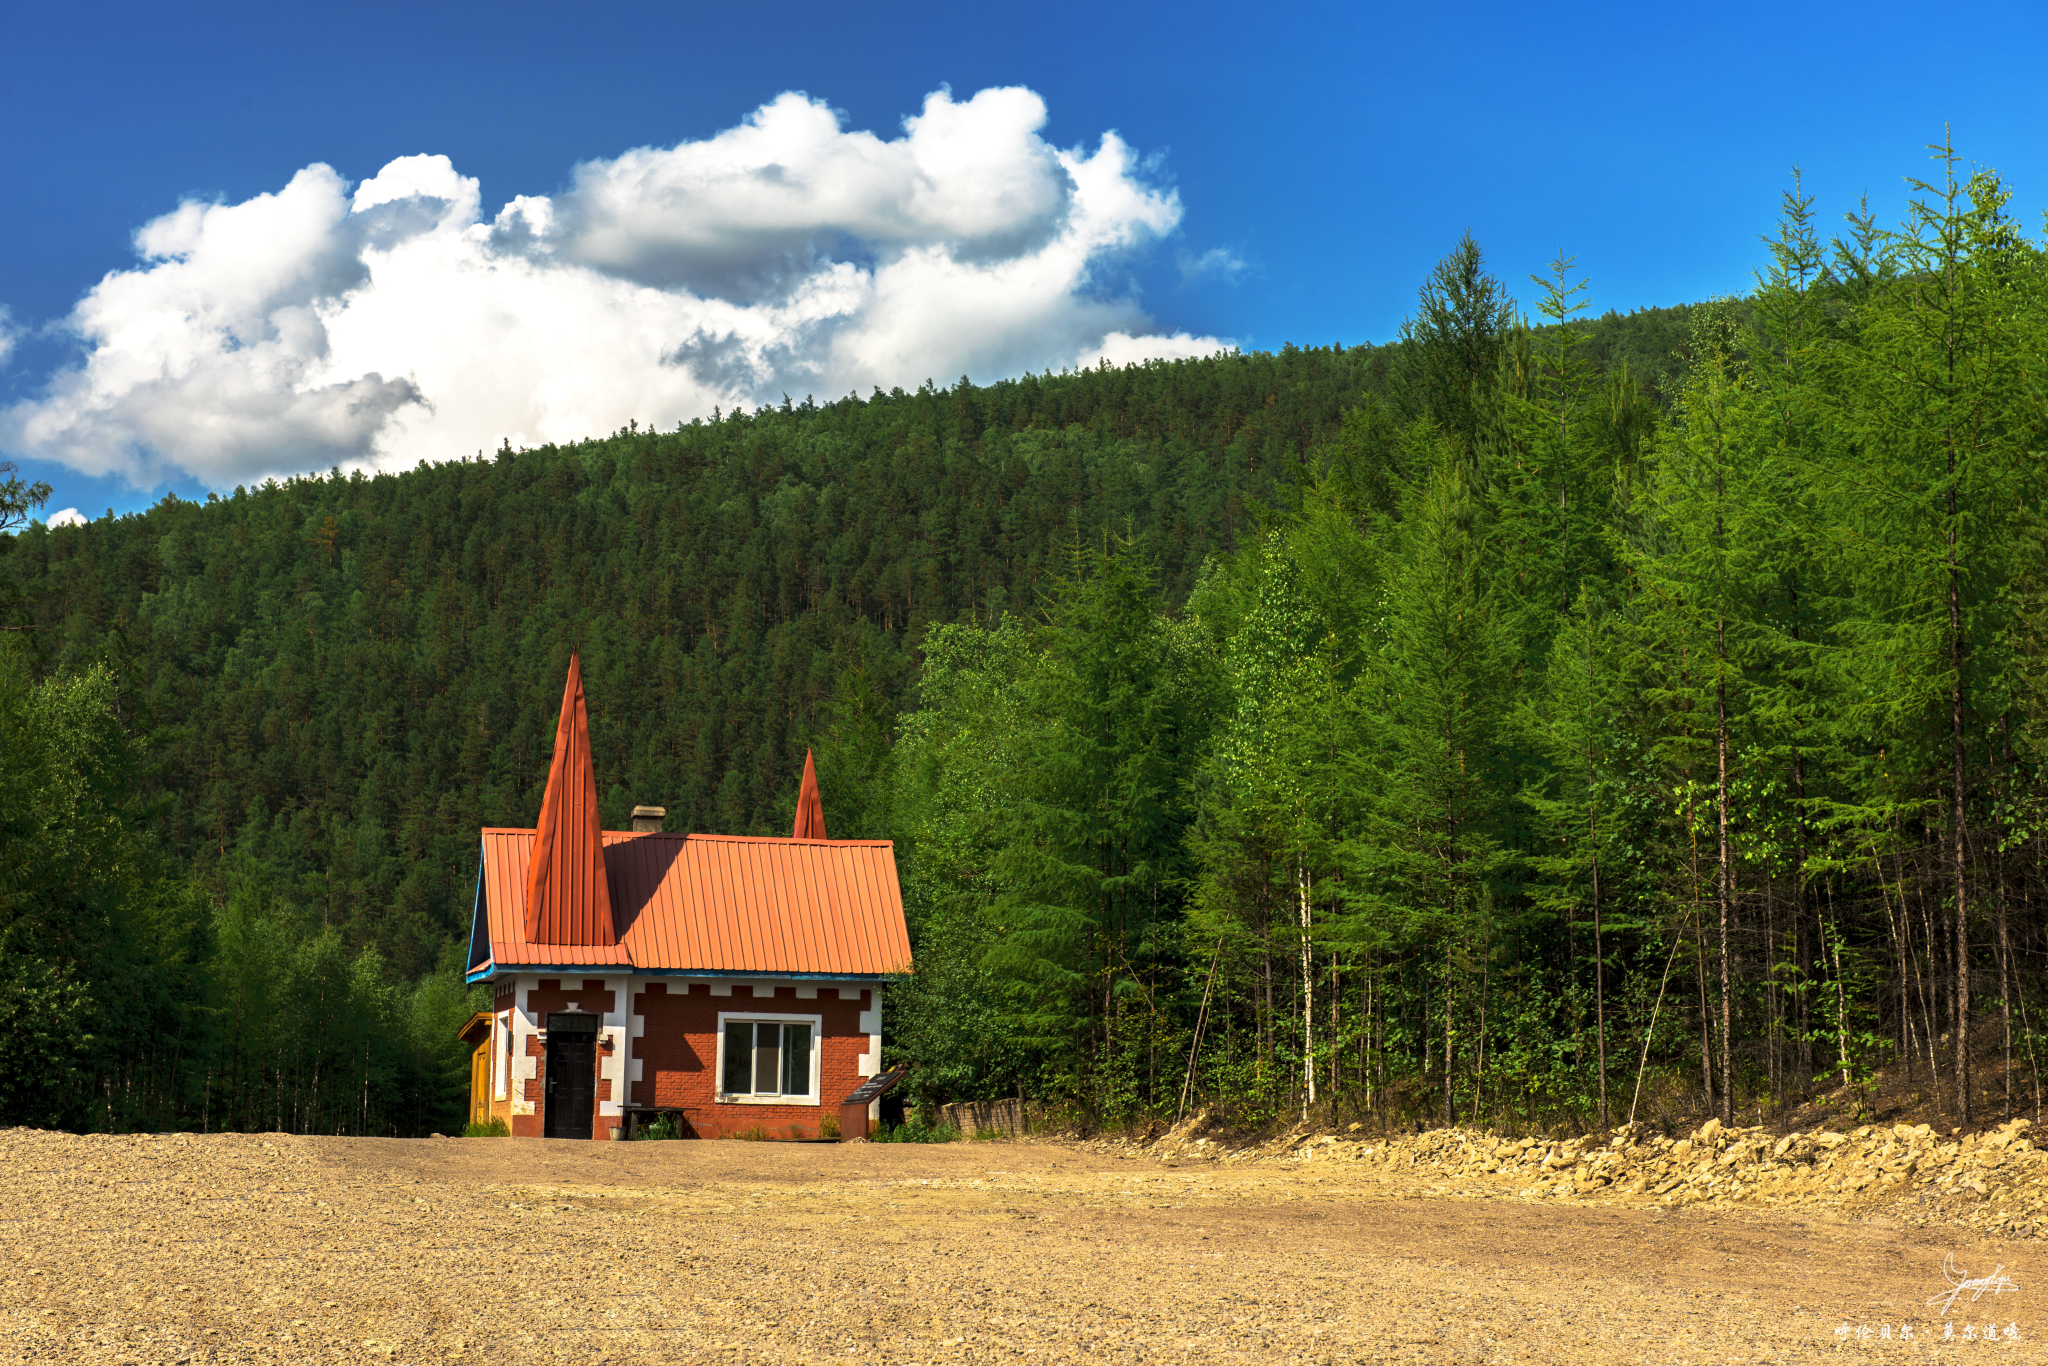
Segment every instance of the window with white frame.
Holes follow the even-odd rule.
[[[817,1103],[819,1017],[720,1014],[719,1065],[721,1100],[745,1102]]]

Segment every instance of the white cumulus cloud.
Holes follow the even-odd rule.
[[[1199,254],[1183,251],[1177,254],[1177,262],[1184,285],[1209,277],[1217,277],[1233,283],[1246,271],[1247,263],[1228,248],[1218,247]]]
[[[1176,195],[1149,182],[1132,150],[1111,132],[1092,148],[1059,149],[1041,138],[1047,110],[1033,91],[986,89],[963,101],[937,91],[893,140],[846,128],[825,103],[787,93],[715,137],[577,165],[563,194],[516,197],[486,218],[478,184],[440,155],[404,156],[355,186],[326,165],[309,165],[281,189],[234,204],[187,202],[137,232],[138,267],[106,276],[65,320],[84,354],[34,396],[0,412],[0,448],[147,485],[180,471],[215,486],[334,464],[391,468],[480,450],[601,435],[633,419],[665,426],[725,407],[809,394],[827,398],[966,374],[982,381],[1031,369],[1207,354],[1227,344],[1213,338],[1156,335],[1136,300],[1117,288],[1119,257],[1174,230],[1182,212]]]
[[[1079,368],[1091,368],[1101,363],[1117,366],[1154,359],[1174,360],[1206,357],[1224,349],[1225,344],[1214,338],[1198,338],[1184,332],[1166,336],[1135,336],[1122,332],[1110,332],[1098,346],[1081,355]]]
[[[88,519],[81,514],[76,507],[63,509],[50,515],[47,521],[49,527],[85,525]]]

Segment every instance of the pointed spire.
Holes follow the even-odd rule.
[[[796,813],[793,834],[794,838],[823,840],[828,838],[818,789],[812,752],[807,750]]]
[[[528,870],[526,928],[528,943],[613,946],[617,941],[603,856],[597,797],[579,658],[572,654],[560,713],[554,751]]]

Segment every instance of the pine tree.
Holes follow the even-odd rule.
[[[1433,948],[1442,974],[1443,1110],[1446,1123],[1453,1120],[1458,1007],[1461,980],[1492,949],[1489,920],[1496,878],[1507,860],[1495,829],[1501,793],[1501,725],[1515,650],[1513,632],[1499,613],[1482,515],[1456,444],[1443,441],[1430,477],[1414,493],[1404,515],[1387,596],[1389,629],[1377,668],[1360,680],[1363,748],[1355,755],[1368,805],[1348,852],[1359,911],[1386,923],[1396,937]]]
[[[1411,389],[1417,414],[1455,443],[1467,472],[1476,477],[1482,475],[1483,443],[1491,397],[1503,350],[1515,325],[1514,304],[1499,281],[1486,273],[1482,251],[1468,231],[1453,250],[1437,264],[1419,294],[1417,315],[1402,328],[1410,350]]]
[[[1620,737],[1615,724],[1624,712],[1615,696],[1614,651],[1607,607],[1590,587],[1582,589],[1575,610],[1553,641],[1541,688],[1520,698],[1515,728],[1530,741],[1543,760],[1543,777],[1526,785],[1521,798],[1536,814],[1539,843],[1526,859],[1532,874],[1527,894],[1535,907],[1568,923],[1582,915],[1590,922],[1593,939],[1596,1081],[1599,1122],[1604,1129],[1610,1122],[1607,1091],[1609,942],[1616,925],[1611,896],[1602,904],[1602,859],[1620,829]],[[1621,916],[1620,927],[1638,928],[1632,916]]]
[[[1809,876],[1816,857],[1816,814],[1839,810],[1834,793],[1811,786],[1808,775],[1836,771],[1844,737],[1831,731],[1834,708],[1823,660],[1832,645],[1844,582],[1824,552],[1820,494],[1824,481],[1820,355],[1832,329],[1823,303],[1836,287],[1813,222],[1813,204],[1795,167],[1792,187],[1783,194],[1776,234],[1765,240],[1771,259],[1758,273],[1746,350],[1758,360],[1746,372],[1754,395],[1752,437],[1764,452],[1753,495],[1774,514],[1753,523],[1760,546],[1756,666],[1750,673],[1757,764],[1776,771],[1747,784],[1750,793],[1784,792],[1783,799],[1753,803],[1747,815],[1766,875],[1782,874],[1791,880],[1790,962],[1778,959],[1785,936],[1771,919],[1763,939],[1769,960],[1764,971],[1768,1058],[1774,1099],[1783,1094],[1782,1045],[1787,1032],[1785,996],[1792,995],[1802,1018],[1788,1030],[1808,1066],[1814,1029],[1807,1015],[1817,967],[1826,966],[1818,921],[1808,914]],[[1773,916],[1775,900],[1766,897],[1766,917]]]
[[[1372,595],[1376,565],[1359,563],[1363,546],[1334,489],[1320,484],[1309,491],[1303,516],[1292,526],[1272,532],[1249,563],[1244,604],[1220,646],[1230,708],[1215,731],[1197,777],[1202,812],[1189,841],[1203,876],[1191,928],[1192,942],[1260,954],[1269,970],[1276,939],[1284,939],[1296,966],[1302,1114],[1318,1101],[1317,1057],[1333,1057],[1334,1039],[1316,1035],[1318,956],[1338,930],[1329,920],[1341,904],[1337,844],[1350,824],[1344,755],[1356,748],[1354,699],[1346,685],[1355,672],[1356,630],[1344,630],[1359,598]],[[1282,906],[1289,908],[1285,935],[1276,934]],[[1260,1032],[1270,1043],[1273,1020],[1266,1019]]]
[[[1953,1077],[1958,1118],[1971,1114],[1970,1033],[1972,1003],[1969,732],[2002,713],[2000,650],[2006,604],[1997,586],[2009,578],[2015,519],[2040,430],[2023,377],[2024,327],[2034,315],[2038,262],[2005,213],[2009,192],[1990,170],[1960,180],[1952,144],[1933,148],[1944,174],[1940,182],[1910,181],[1915,192],[1904,227],[1879,239],[1886,269],[1867,271],[1877,281],[1855,308],[1851,341],[1832,348],[1831,492],[1858,598],[1858,613],[1845,624],[1845,693],[1867,699],[1856,713],[1867,734],[1885,738],[1882,764],[1912,763],[1941,796],[1953,941]]]
[[[1775,450],[1757,435],[1758,415],[1749,360],[1739,352],[1739,333],[1727,313],[1708,310],[1696,320],[1691,368],[1675,425],[1658,440],[1655,473],[1647,485],[1630,556],[1640,607],[1636,620],[1636,664],[1669,720],[1656,745],[1682,792],[1711,794],[1719,1004],[1719,1078],[1706,1077],[1724,1123],[1732,1123],[1736,1084],[1733,1042],[1736,1029],[1733,936],[1741,908],[1735,801],[1745,751],[1755,744],[1752,691],[1761,650],[1763,607],[1775,584]],[[1710,768],[1710,784],[1698,775]]]
[[[1163,619],[1150,566],[1127,544],[1077,551],[1036,635],[1032,664],[1019,678],[1015,769],[991,778],[1000,800],[993,867],[995,936],[984,961],[993,972],[1029,994],[1013,1027],[1039,1047],[1068,1050],[1079,1087],[1085,1067],[1106,1068],[1121,1048],[1143,1048],[1148,1102],[1159,1075],[1155,1042],[1118,1029],[1124,1006],[1135,999],[1155,1018],[1162,971],[1176,960],[1181,893],[1186,876],[1187,783],[1205,737],[1212,685],[1183,627]]]

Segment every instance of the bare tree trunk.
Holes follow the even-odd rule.
[[[1704,961],[1704,947],[1703,928],[1695,923],[1696,961],[1700,1000],[1701,1044],[1701,1058],[1705,1107],[1711,1111],[1719,1112],[1716,1102],[1715,1069],[1712,1046],[1712,1013],[1707,990],[1709,977]]]
[[[1472,1066],[1475,1102],[1471,1114],[1475,1118],[1484,1111],[1484,1076],[1487,1042],[1488,1010],[1490,1002],[1490,939],[1482,944],[1482,973],[1477,1011],[1478,1021],[1477,1041]]]
[[[1837,1000],[1838,1063],[1843,1085],[1848,1086],[1852,1081],[1850,1040],[1846,1017],[1846,996],[1840,954],[1841,936],[1839,922],[1832,913],[1832,893],[1830,889],[1830,918],[1832,923],[1829,944],[1833,963]]]
[[[1674,934],[1650,1020],[1644,1035],[1639,1062],[1638,1074],[1632,1095],[1627,1123],[1633,1125],[1647,1063],[1647,1055],[1654,1037],[1656,1023],[1677,951],[1682,943],[1682,934]]]
[[[1592,863],[1592,903],[1595,938],[1596,976],[1596,1031],[1599,1077],[1599,1104],[1600,1126],[1603,1130],[1611,1126],[1607,1088],[1607,1044],[1604,1025],[1604,950],[1599,885],[1599,867],[1597,852]]]
[[[1300,956],[1302,980],[1303,1059],[1305,1087],[1302,1113],[1303,1123],[1307,1122],[1316,1098],[1316,1072],[1313,1055],[1313,969],[1311,939],[1312,885],[1306,869],[1297,864],[1297,891],[1300,921]]]
[[[1360,1030],[1358,1063],[1361,1084],[1364,1090],[1366,1109],[1371,1110],[1375,1099],[1374,1076],[1372,1066],[1372,1048],[1374,1036],[1373,963],[1369,949],[1366,953],[1360,984]]]
[[[2000,979],[2000,1005],[2004,1039],[2004,1072],[2003,1091],[2006,1118],[2010,1118],[2013,1110],[2012,1081],[2012,1014],[2011,1009],[2012,979],[2009,969],[2010,956],[2005,901],[2001,885],[1997,916],[1998,954]]]
[[[1717,680],[1718,846],[1719,872],[1719,928],[1721,1011],[1721,1120],[1726,1125],[1733,1125],[1732,1018],[1732,991],[1729,938],[1729,924],[1734,893],[1729,820],[1728,731],[1726,696],[1726,660],[1725,617],[1717,618],[1717,654],[1722,666]]]
[[[1427,1075],[1432,1055],[1432,1044],[1427,1032],[1432,1023],[1431,1006],[1428,995],[1431,985],[1431,978],[1427,966],[1424,962],[1420,965],[1421,991],[1421,1026],[1419,1031],[1421,1047],[1420,1062],[1423,1084],[1428,1085]]]
[[[1595,940],[1596,975],[1596,1046],[1599,1075],[1599,1125],[1604,1131],[1611,1123],[1607,1090],[1608,1075],[1607,1046],[1604,1018],[1604,948],[1599,873],[1599,844],[1596,793],[1596,774],[1590,740],[1591,732],[1589,725],[1586,759],[1586,779],[1588,786],[1588,847],[1590,852],[1591,892]],[[1594,679],[1592,626],[1590,611],[1587,618],[1586,672],[1589,708],[1594,703]]]
[[[1806,988],[1799,992],[1795,1007],[1797,1014],[1797,1045],[1798,1073],[1802,1087],[1810,1081],[1814,1071],[1811,1036],[1810,984],[1814,977],[1815,959],[1811,946],[1809,917],[1805,914],[1807,886],[1804,875],[1804,854],[1803,844],[1800,856],[1801,874],[1796,884],[1794,911],[1794,952],[1799,981]]]
[[[1764,1042],[1767,1074],[1767,1090],[1771,1112],[1774,1116],[1783,1102],[1780,1062],[1780,1037],[1782,1025],[1778,979],[1775,972],[1779,947],[1775,934],[1778,876],[1768,874],[1763,881],[1763,897],[1766,925],[1764,962],[1765,1016]]]
[[[1220,934],[1214,951],[1191,1043],[1187,1070],[1175,1121],[1176,1128],[1183,1118],[1193,1097],[1199,1050],[1209,1014],[1224,938]]]
[[[1925,878],[1914,879],[1915,896],[1920,908],[1924,940],[1928,951],[1927,973],[1922,976],[1932,979],[1933,987],[1925,992],[1927,999],[1922,1003],[1925,1016],[1930,1076],[1936,1084],[1937,1102],[1941,1068],[1935,1051],[1940,1040],[1941,968],[1939,957],[1942,942],[1928,906],[1925,890]],[[1903,906],[1905,894],[1905,874],[1902,851],[1895,853],[1896,878]],[[1953,976],[1949,979],[1950,1019],[1953,1017]]]
[[[1963,680],[1962,665],[1963,643],[1958,562],[1957,447],[1954,431],[1947,432],[1947,602],[1950,632],[1951,706],[1952,829],[1956,972],[1955,1059],[1959,1117],[1965,1127],[1971,1122],[1972,1102],[1970,1084],[1970,971],[1966,877],[1966,844]],[[1952,311],[1945,330],[1949,386],[1954,390],[1957,343]],[[1955,298],[1953,259],[1948,266],[1948,298]]]
[[[1696,976],[1699,992],[1699,1011],[1701,1027],[1701,1061],[1705,1107],[1711,1111],[1715,1109],[1714,1065],[1711,1043],[1711,1014],[1707,993],[1708,976],[1704,962],[1704,943],[1699,904],[1698,836],[1692,804],[1688,801],[1688,828],[1692,831],[1691,858],[1691,884],[1694,909],[1693,919],[1696,953]]]
[[[1796,965],[1800,970],[1802,983],[1806,980],[1802,952],[1807,850],[1805,839],[1805,802],[1803,748],[1795,743],[1792,752],[1792,778],[1794,853],[1791,887],[1792,949]],[[1789,632],[1795,644],[1801,642],[1798,581],[1795,573],[1788,582],[1791,627]],[[1777,1104],[1783,1107],[1788,1089],[1784,1078],[1785,1064],[1789,1059],[1780,1058],[1780,1049],[1774,1044]],[[1801,1016],[1800,1033],[1804,1033],[1804,998],[1807,993],[1802,990],[1797,1008]],[[1777,1005],[1778,997],[1774,990],[1774,1021],[1783,1008]],[[1801,1071],[1802,1086],[1811,1074],[1810,1065]],[[1773,968],[1777,950],[1773,945]],[[1801,1040],[1801,1050],[1809,1047]]]
[[[1453,1103],[1453,1077],[1454,1045],[1453,1022],[1454,986],[1454,957],[1447,951],[1445,959],[1445,985],[1443,1005],[1444,1040],[1443,1101],[1444,1122],[1447,1127],[1455,1122]]]
[[[2010,968],[2011,957],[2008,930],[2008,899],[2005,853],[2002,832],[1995,831],[1998,894],[1997,901],[1997,925],[2000,984],[2001,1014],[2004,1036],[2004,1080],[2005,1118],[2012,1119],[2014,1107],[2012,1084],[2012,999],[2016,975]],[[2006,795],[2005,784],[2012,762],[2008,718],[2002,714],[1999,721],[2002,756],[1999,771],[1998,790],[2002,806]]]
[[[2042,1101],[2041,1070],[2035,1047],[2034,1034],[2028,1019],[2023,987],[2019,1000],[2020,1021],[2023,1038],[2027,1048],[2035,1098],[2035,1109],[2034,1122],[2037,1127],[2041,1123]],[[2022,922],[2027,924],[2030,919],[2030,896],[2023,890],[2023,903]]]
[[[1263,888],[1260,895],[1263,983],[1263,1004],[1258,1027],[1259,1073],[1262,1079],[1270,1079],[1274,1041],[1273,1021],[1275,1008],[1274,995],[1273,933],[1270,914],[1265,913],[1268,891]]]
[[[1329,1086],[1333,1104],[1339,1088],[1339,1066],[1341,1019],[1340,1015],[1341,987],[1337,955],[1333,952],[1330,957],[1330,1012],[1329,1029],[1330,1057]]]
[[[1953,825],[1953,862],[1955,907],[1955,1069],[1959,1120],[1965,1127],[1971,1122],[1972,1112],[1970,1065],[1970,966],[1968,932],[1968,903],[1965,876],[1965,844],[1961,692],[1959,683],[1952,693]],[[1952,614],[1955,609],[1952,590]]]
[[[1910,920],[1903,902],[1903,888],[1898,916],[1894,920],[1889,890],[1885,883],[1880,859],[1873,855],[1873,866],[1900,968],[1899,997],[1901,1052],[1906,1080],[1910,1082],[1913,1074],[1911,993],[1913,979],[1909,946]]]

